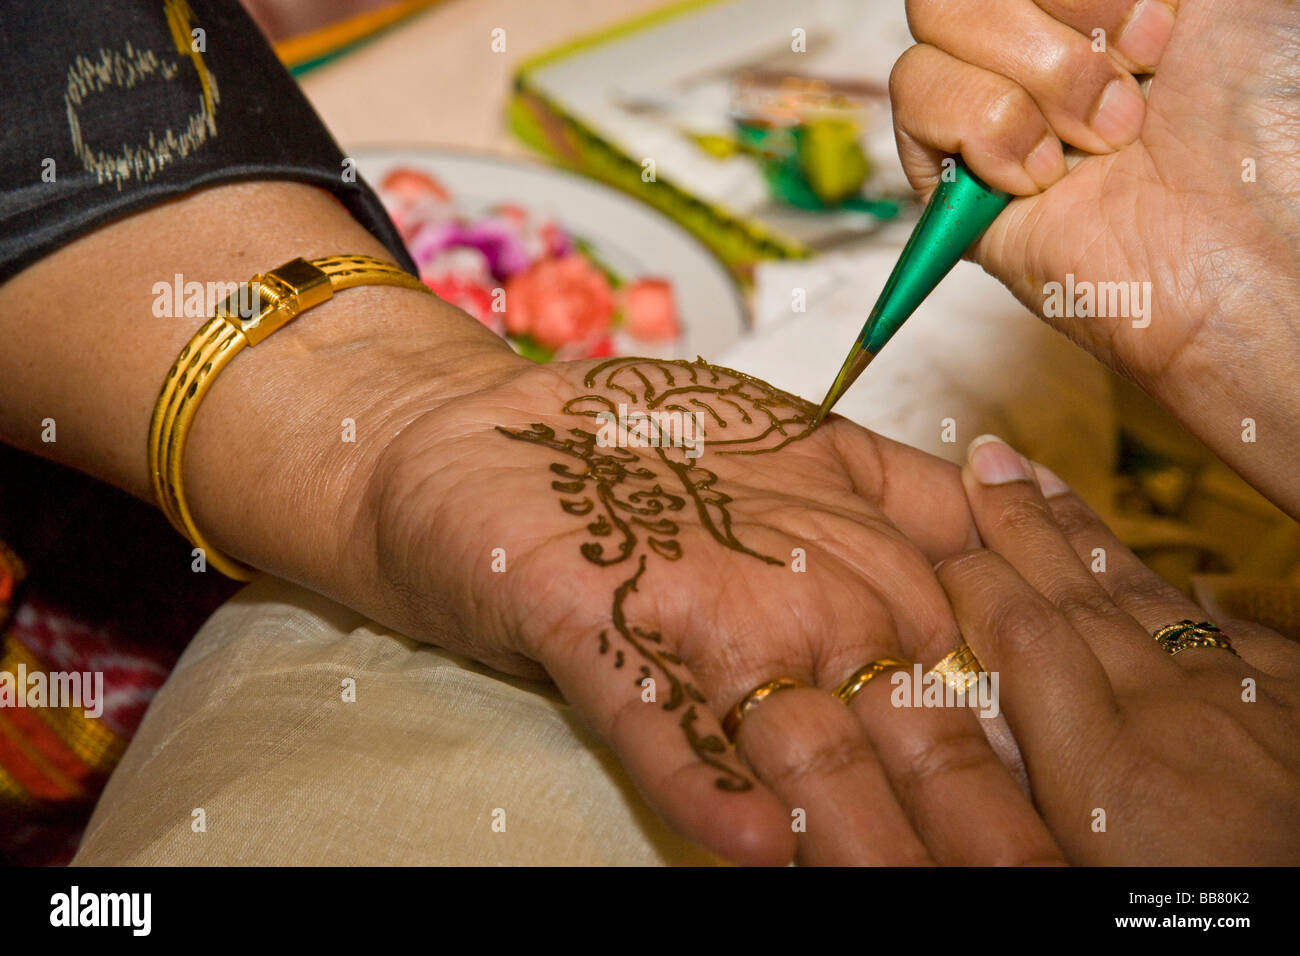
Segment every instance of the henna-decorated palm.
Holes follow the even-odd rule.
[[[705,364],[642,359],[521,367],[500,383],[422,415],[400,432],[375,474],[371,503],[386,605],[374,611],[389,624],[516,674],[552,677],[568,700],[611,745],[652,805],[683,833],[726,857],[745,862],[788,861],[802,823],[801,857],[818,861],[1000,861],[1049,857],[1055,852],[1040,823],[968,711],[895,711],[885,681],[860,693],[851,710],[825,692],[871,659],[902,655],[930,665],[961,643],[949,607],[931,569],[932,558],[963,547],[973,527],[955,468],[838,419],[810,434],[814,405],[738,373]],[[719,717],[753,687],[781,675],[815,686],[775,694],[744,719],[738,743],[749,767],[739,761],[720,731]],[[669,445],[669,426],[698,420],[702,445]],[[619,430],[620,412],[658,416]],[[992,822],[972,827],[970,814],[983,808]]]

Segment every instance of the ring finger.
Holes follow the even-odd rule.
[[[798,839],[798,861],[812,865],[915,865],[931,862],[931,857],[910,824],[863,729],[842,704],[817,685],[826,683],[824,672],[846,657],[896,655],[900,653],[892,613],[876,588],[832,557],[813,552],[809,583],[839,597],[831,603],[816,601],[790,616],[801,621],[810,644],[798,654],[783,646],[778,654],[757,655],[752,647],[713,664],[700,661],[701,674],[713,697],[730,708],[722,716],[739,756],[788,809],[790,826]],[[770,690],[781,677],[803,685]]]
[[[1201,607],[1146,566],[1059,477],[1043,466],[1034,464],[1036,475],[1054,519],[1081,560],[1087,561],[1099,551],[1105,558],[1105,571],[1094,576],[1119,607],[1136,620],[1148,634],[1179,620],[1203,620],[1207,614]],[[1235,626],[1229,637],[1241,657],[1266,672],[1281,676],[1294,675],[1294,643],[1261,627]],[[1178,655],[1175,662],[1186,666],[1207,660],[1222,665],[1215,648],[1189,650]]]
[[[992,720],[997,711],[997,685],[985,674],[978,699],[985,716],[978,717],[967,706],[933,706],[924,686],[932,677],[917,678],[921,668],[914,665],[877,673],[851,700],[850,706],[860,719],[913,826],[938,863],[954,865],[1019,865],[1061,862],[1061,854],[1022,789],[993,750],[979,720]]]

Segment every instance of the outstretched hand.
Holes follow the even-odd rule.
[[[357,537],[355,566],[377,568],[370,597],[355,603],[383,622],[518,675],[552,677],[568,701],[613,748],[652,806],[684,835],[737,862],[784,863],[793,857],[820,863],[1013,862],[1055,860],[1059,854],[1014,776],[999,759],[972,710],[892,707],[888,682],[869,683],[848,708],[829,692],[870,660],[902,657],[929,667],[961,644],[951,609],[930,567],[935,557],[965,546],[973,530],[956,468],[836,418],[812,432],[813,405],[741,374],[703,363],[631,358],[541,366],[525,365],[489,386],[427,412],[405,427],[385,452],[370,481],[365,534]],[[807,685],[773,694],[744,717],[734,751],[721,729],[723,715],[755,687],[783,676]],[[1015,746],[994,735],[1013,767]]]

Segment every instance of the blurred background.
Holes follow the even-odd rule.
[[[901,0],[446,0],[242,0],[349,157],[343,176],[357,172],[378,190],[429,286],[537,361],[622,354],[705,359],[762,377],[782,388],[820,402],[892,268],[919,211],[895,155],[886,84],[894,60],[910,43]],[[836,411],[880,433],[957,462],[975,436],[994,431],[1071,482],[1142,557],[1219,619],[1244,616],[1300,639],[1300,529],[1206,451],[1152,401],[1045,326],[976,266],[961,262],[839,404]],[[25,588],[0,643],[0,671],[54,667],[104,671],[115,691],[100,722],[63,709],[49,726],[26,711],[11,712],[20,734],[0,737],[0,863],[62,863],[71,857],[95,799],[182,649],[236,585],[188,572],[188,546],[145,504],[0,446],[0,498],[24,503],[0,512],[0,540],[54,542],[19,556],[0,543],[0,613]],[[52,756],[26,784],[11,771],[30,764],[37,739]],[[144,583],[134,557],[164,554]]]

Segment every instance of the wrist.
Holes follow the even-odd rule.
[[[526,363],[481,325],[437,299],[410,290],[365,286],[344,291],[307,313],[231,363],[214,384],[193,427],[186,465],[191,509],[212,546],[252,566],[298,582],[351,604],[371,576],[358,562],[357,537],[368,538],[363,500],[376,464],[386,446],[409,421]]]

